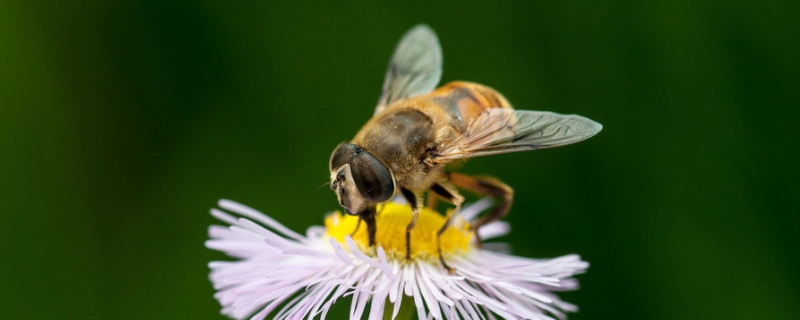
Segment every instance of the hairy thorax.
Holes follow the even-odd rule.
[[[354,138],[353,143],[361,146],[368,150],[388,167],[399,185],[412,190],[422,190],[427,188],[440,176],[442,169],[441,165],[433,165],[427,164],[423,161],[431,155],[444,140],[451,138],[454,134],[448,124],[450,116],[437,107],[431,108],[427,106],[429,102],[422,100],[412,100],[400,105],[392,106],[370,120]]]

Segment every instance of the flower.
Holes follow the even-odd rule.
[[[362,319],[365,315],[370,319],[395,318],[404,309],[415,308],[419,319],[491,319],[497,317],[509,319],[539,319],[566,318],[565,312],[578,310],[575,306],[561,300],[552,292],[577,289],[577,282],[571,276],[584,272],[589,265],[574,254],[552,259],[531,259],[488,250],[489,242],[482,249],[475,246],[468,223],[492,204],[490,200],[484,199],[462,209],[458,217],[437,241],[436,234],[445,218],[431,209],[422,209],[416,226],[411,235],[412,259],[406,259],[405,228],[411,217],[410,206],[391,202],[378,207],[376,245],[369,248],[365,229],[357,217],[332,213],[325,218],[325,227],[311,226],[304,235],[296,233],[255,209],[229,200],[219,200],[220,209],[211,209],[212,215],[231,226],[211,226],[206,246],[238,259],[234,261],[214,261],[210,263],[210,279],[217,291],[215,298],[222,304],[222,314],[239,319],[245,318],[262,319],[271,316],[276,319],[325,318],[332,305],[342,297],[351,296],[350,319]],[[495,222],[484,226],[479,230],[482,240],[508,234],[508,223]],[[451,275],[438,259],[439,247],[446,263],[454,269]]]

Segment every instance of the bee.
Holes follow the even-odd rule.
[[[458,81],[436,88],[442,73],[442,52],[437,36],[428,25],[418,25],[408,31],[401,39],[390,60],[380,96],[373,117],[365,124],[350,142],[341,143],[333,152],[329,161],[330,187],[336,194],[340,204],[348,214],[357,216],[366,223],[370,247],[374,246],[376,229],[375,217],[377,204],[388,200],[397,195],[402,195],[412,207],[413,217],[406,229],[406,257],[410,258],[410,232],[414,227],[418,216],[421,196],[427,192],[430,198],[440,198],[455,206],[439,231],[440,236],[465,201],[458,188],[493,197],[500,200],[498,205],[473,224],[473,231],[490,222],[503,218],[508,212],[513,199],[513,189],[495,178],[470,176],[445,170],[448,163],[469,158],[562,146],[588,139],[602,130],[601,124],[581,116],[539,111],[514,110],[505,98],[495,90],[480,84]],[[478,246],[481,241],[474,231]]]

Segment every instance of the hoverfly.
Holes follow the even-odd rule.
[[[501,199],[498,205],[474,224],[473,231],[488,223],[502,218],[507,214],[513,199],[513,189],[496,179],[444,171],[447,164],[461,159],[562,146],[587,139],[601,131],[602,127],[599,123],[578,115],[565,115],[540,111],[514,110],[502,95],[493,89],[479,84],[458,81],[436,88],[442,73],[442,54],[436,33],[426,25],[418,25],[410,30],[402,37],[391,58],[374,115],[360,130],[351,141],[340,144],[333,152],[329,164],[331,182],[330,187],[336,194],[340,204],[348,214],[358,216],[366,223],[370,246],[374,246],[376,229],[375,217],[377,204],[386,201],[399,194],[406,198],[413,211],[413,217],[406,230],[406,256],[410,258],[410,232],[414,227],[418,215],[421,195],[426,192],[453,204],[455,208],[439,231],[439,236],[445,230],[465,199],[456,188],[468,190]]]

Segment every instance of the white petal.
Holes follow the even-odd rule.
[[[462,255],[448,258],[448,264],[457,271],[451,276],[438,262],[390,260],[383,248],[375,248],[376,258],[362,253],[351,237],[346,237],[344,245],[326,235],[323,227],[311,227],[301,236],[255,210],[231,201],[222,200],[219,205],[233,213],[213,209],[210,213],[231,226],[211,226],[206,246],[239,259],[231,262],[209,262],[210,278],[217,292],[215,296],[223,306],[222,313],[235,318],[276,319],[325,318],[332,305],[341,297],[352,296],[350,315],[357,318],[382,319],[388,302],[392,304],[393,317],[397,315],[404,295],[412,297],[420,319],[453,319],[466,318],[481,319],[510,318],[540,319],[565,318],[565,312],[578,310],[575,306],[560,300],[553,292],[577,289],[577,282],[571,277],[584,271],[589,265],[574,254],[552,259],[531,259],[475,248]],[[485,225],[482,235],[502,235],[509,229],[505,222]],[[465,208],[467,217],[471,219],[491,205],[487,200]],[[236,214],[248,217],[237,219]]]

